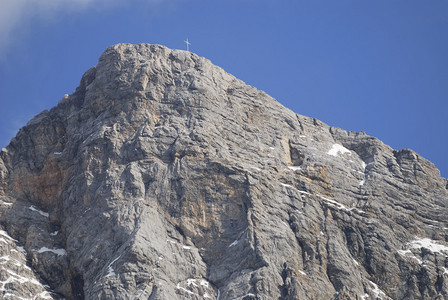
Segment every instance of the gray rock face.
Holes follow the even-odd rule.
[[[349,132],[294,113],[263,92],[245,84],[203,58],[191,53],[148,44],[120,44],[106,49],[96,66],[86,72],[76,92],[60,101],[56,107],[37,116],[27,124],[0,154],[0,220],[3,227],[0,238],[0,294],[5,299],[17,297],[36,299],[251,299],[448,299],[448,182],[430,162],[408,149],[396,151],[362,132]]]

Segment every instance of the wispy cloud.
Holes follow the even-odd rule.
[[[80,13],[84,11],[93,9],[100,10],[112,7],[125,2],[125,0],[0,0],[0,56],[14,43],[20,34],[27,30],[33,21],[42,21],[54,18],[61,14],[74,13]]]

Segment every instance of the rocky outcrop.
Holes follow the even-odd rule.
[[[350,132],[328,126],[319,121],[292,112],[261,91],[247,85],[197,55],[156,45],[119,44],[106,49],[97,65],[85,73],[76,92],[60,101],[56,107],[37,116],[27,124],[0,154],[0,220],[4,230],[1,251],[0,291],[3,297],[89,299],[443,299],[448,298],[448,201],[447,182],[430,162],[408,149],[397,151],[362,132]]]

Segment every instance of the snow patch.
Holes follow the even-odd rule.
[[[243,299],[246,297],[256,297],[256,295],[252,293],[249,293],[245,295],[240,298]]]
[[[193,287],[193,289],[195,288],[199,288],[199,286],[201,286],[207,288],[209,287],[210,283],[206,280],[205,279],[189,278],[184,283],[180,282],[177,284],[176,288],[183,291],[187,292],[187,293],[192,295],[199,296],[200,298],[200,295],[195,293],[192,291],[187,288],[189,288]],[[211,298],[211,296],[205,292],[203,296],[202,297],[207,298]],[[218,290],[218,295],[219,295],[219,291]],[[219,296],[218,297],[217,299],[219,299]]]
[[[9,255],[5,255],[5,256],[0,257],[0,260],[4,260],[5,262],[4,263],[0,263],[1,264],[3,264],[10,260],[10,259]]]
[[[41,215],[48,218],[49,216],[49,214],[40,210],[35,207],[35,206],[32,205],[28,208],[31,210],[37,212]]]
[[[63,153],[61,152],[55,152],[52,154],[57,155],[61,155]]]
[[[334,200],[330,199],[329,199],[318,194],[316,195],[325,201],[329,204],[332,205],[338,209],[347,211],[351,211],[355,210],[360,213],[364,213],[364,211],[356,209],[357,208],[348,208],[344,205]]]
[[[58,233],[58,231],[56,231],[52,233],[49,234],[52,236],[56,236]]]
[[[198,287],[198,285],[196,283],[196,279],[190,278],[191,279],[187,279],[187,285],[189,286],[194,285],[192,286]]]
[[[418,264],[422,264],[423,263],[422,260],[421,260],[414,255],[410,250],[399,250],[396,252],[402,256],[407,257],[408,257],[417,261]]]
[[[113,268],[112,269],[112,264],[118,260],[121,256],[120,254],[119,256],[112,261],[107,267],[108,271],[108,274],[105,275],[105,277],[116,276],[116,274]]]
[[[372,291],[374,294],[376,298],[374,299],[383,299],[382,296],[386,296],[386,294],[380,289],[379,288],[374,282],[370,281],[369,282],[373,287]]]
[[[424,248],[429,250],[434,253],[441,253],[448,254],[448,247],[444,245],[438,243],[437,241],[426,238],[419,239],[419,238],[415,240],[408,243],[410,247],[410,249],[419,249]]]
[[[12,276],[8,277],[5,281],[0,281],[0,283],[2,286],[0,287],[0,291],[5,291],[5,286],[10,283],[15,282],[19,282],[20,284],[29,283],[36,285],[41,285],[41,283],[35,279],[22,276],[16,273],[11,270],[4,270]]]
[[[202,286],[209,287],[209,282],[207,280],[203,279],[200,280],[200,285]]]
[[[9,206],[13,205],[13,203],[5,202],[1,200],[0,199],[0,203],[5,205]]]
[[[41,298],[48,299],[53,299],[53,298],[50,294],[49,292],[45,291],[41,293],[35,298],[37,299]]]
[[[350,155],[351,155],[351,151],[339,144],[333,144],[332,148],[326,153],[333,156],[335,156],[342,155],[348,153]]]
[[[307,276],[307,275],[304,271],[300,270],[299,269],[299,273],[303,275],[303,276]]]
[[[301,170],[301,166],[288,166],[288,168],[294,171],[299,170]]]
[[[288,184],[282,183],[280,182],[281,185],[285,187],[289,187],[292,188],[294,187]]]
[[[33,250],[31,251],[39,253],[51,252],[59,256],[65,256],[67,254],[65,249],[52,249],[45,247],[40,248],[42,249],[37,250]]]
[[[23,246],[19,246],[16,248],[18,248],[20,252],[26,256],[27,256],[27,253],[24,247]]]
[[[364,179],[359,182],[359,186],[363,186],[365,183],[365,179]]]
[[[189,294],[195,295],[196,294],[192,292],[181,286],[180,287],[180,283],[178,283],[176,287],[176,288],[184,291],[188,293]]]
[[[189,246],[185,246],[185,244],[182,248],[186,250],[190,250],[192,248]]]
[[[6,237],[6,238],[11,240],[15,242],[19,242],[18,241],[10,236],[9,235],[6,231],[2,230],[0,230],[0,235]]]
[[[367,165],[366,164],[364,161],[361,161],[362,168],[364,171],[365,173],[365,169]]]
[[[233,242],[228,246],[229,248],[237,245],[238,244],[238,240],[236,240]]]

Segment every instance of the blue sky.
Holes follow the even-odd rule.
[[[362,131],[378,138],[395,149],[410,148],[431,161],[440,169],[444,178],[448,176],[448,0],[374,0],[306,0],[237,0],[218,1],[203,0],[0,0],[0,147],[6,146],[19,128],[40,111],[54,107],[64,94],[74,92],[84,71],[96,64],[99,56],[106,47],[121,42],[162,44],[171,48],[185,49],[184,40],[188,37],[192,44],[190,50],[206,58],[246,82],[266,92],[297,113],[317,118],[330,125],[353,131]]]

